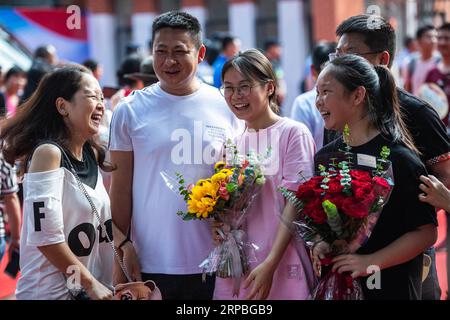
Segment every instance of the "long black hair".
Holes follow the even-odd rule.
[[[394,78],[386,66],[374,66],[365,59],[356,55],[344,55],[333,60],[328,64],[327,68],[332,76],[343,85],[347,92],[352,92],[359,87],[363,86],[366,90],[365,105],[371,124],[381,132],[385,136],[390,138],[396,143],[402,143],[417,154],[420,154],[414,144],[410,134],[402,118],[402,114],[398,100],[398,94]]]
[[[63,119],[63,116],[57,111],[56,104],[57,98],[61,97],[68,101],[72,100],[75,93],[80,89],[83,76],[87,74],[91,74],[89,70],[82,66],[70,66],[58,69],[44,76],[33,95],[20,106],[15,116],[5,121],[2,126],[2,130],[0,136],[3,146],[2,150],[5,158],[8,162],[13,163],[18,159],[24,162],[31,154],[36,146],[43,140],[50,140],[55,142],[64,146],[68,141],[70,133]],[[101,146],[92,139],[87,142],[98,152],[98,162],[100,167],[106,171],[112,171],[115,167],[105,162],[105,156],[106,148]],[[26,164],[22,162],[22,169],[26,168]]]

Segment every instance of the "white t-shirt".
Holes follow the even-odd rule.
[[[20,250],[20,260],[21,274],[16,291],[17,300],[55,300],[70,299],[67,282],[63,274],[41,253],[37,247],[67,242],[72,251],[98,281],[110,287],[112,283],[113,252],[105,233],[105,228],[100,228],[98,220],[94,216],[88,201],[83,193],[78,187],[76,179],[72,173],[63,167],[52,171],[25,174],[24,183],[24,212]],[[103,185],[102,177],[99,171],[95,191],[85,184],[85,188],[92,200],[102,220],[106,225],[112,239],[112,224],[109,197]],[[68,283],[73,283],[71,278]]]
[[[324,122],[322,117],[315,104],[317,94],[316,87],[314,89],[300,95],[295,99],[292,109],[291,114],[291,119],[305,124],[310,131],[314,139],[318,151],[323,147],[324,133]]]
[[[421,85],[425,83],[428,73],[431,69],[435,68],[439,59],[439,54],[433,54],[433,56],[427,60],[423,60],[419,53],[418,55],[412,55],[410,59],[407,59],[403,68],[403,79],[410,79],[411,83],[411,90],[412,94],[416,95],[419,91]],[[410,75],[410,64],[414,63],[413,73],[414,74]]]
[[[176,171],[184,175],[186,184],[194,183],[199,179],[208,177],[213,174],[213,164],[220,159],[222,147],[226,139],[231,138],[241,129],[238,121],[227,107],[224,99],[216,88],[203,83],[197,91],[187,96],[176,96],[166,93],[157,83],[140,91],[136,91],[124,99],[114,112],[111,127],[110,151],[133,151],[134,155],[132,223],[131,235],[140,260],[141,271],[145,273],[186,274],[197,274],[201,272],[199,265],[213,247],[209,222],[194,220],[186,222],[176,212],[188,210],[186,204],[176,189],[172,192],[162,177],[161,171],[174,178]]]
[[[416,60],[414,69],[411,80],[412,92],[414,95],[418,95],[419,90],[422,84],[424,84],[429,71],[436,67],[438,58],[434,55],[432,57],[427,60],[421,60],[423,59],[419,58]]]

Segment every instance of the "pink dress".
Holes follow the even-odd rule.
[[[247,221],[246,228],[249,241],[259,247],[255,252],[257,261],[250,264],[252,270],[267,257],[274,241],[279,223],[282,223],[279,216],[282,212],[286,203],[284,198],[277,189],[281,186],[295,191],[300,183],[298,174],[301,170],[304,177],[309,178],[313,173],[313,159],[315,151],[314,141],[307,127],[302,124],[286,118],[283,118],[270,127],[257,132],[246,129],[242,136],[238,137],[238,147],[240,153],[245,154],[250,150],[254,150],[262,155],[269,147],[273,148],[269,166],[265,168],[266,182],[247,213]],[[275,300],[287,300],[306,299],[310,293],[315,280],[309,255],[303,244],[293,239],[285,252],[274,275],[271,289],[268,299]],[[253,284],[246,290],[242,287],[246,277],[242,277],[239,297],[233,297],[233,279],[225,279],[217,277],[215,286],[214,299],[220,300],[225,299],[244,299],[250,291]]]

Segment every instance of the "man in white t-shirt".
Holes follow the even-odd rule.
[[[196,18],[181,12],[167,12],[154,19],[152,29],[154,68],[159,82],[140,91],[136,91],[119,104],[112,117],[110,144],[111,160],[118,167],[113,173],[110,191],[113,221],[124,233],[131,232],[131,240],[116,244],[124,254],[130,268],[135,268],[138,260],[143,280],[154,280],[160,289],[164,299],[212,299],[215,278],[208,276],[204,282],[199,265],[212,249],[212,237],[208,221],[197,220],[185,222],[177,215],[177,211],[186,209],[186,205],[180,195],[168,188],[160,173],[165,173],[174,176],[177,171],[185,176],[186,184],[211,175],[213,163],[219,159],[223,142],[237,131],[237,122],[217,89],[200,82],[195,76],[198,65],[205,57],[205,48],[202,43],[200,26]],[[124,282],[123,276],[116,276],[115,282]]]
[[[416,37],[419,49],[419,53],[417,55],[413,55],[409,61],[405,64],[403,72],[404,84],[404,89],[416,95],[417,95],[420,87],[425,82],[428,72],[434,68],[435,68],[440,59],[440,54],[436,52],[437,38],[437,30],[431,25],[425,25],[418,29]]]

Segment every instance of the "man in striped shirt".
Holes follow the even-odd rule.
[[[1,186],[0,194],[3,202],[0,208],[0,262],[5,252],[6,244],[5,236],[6,236],[3,217],[3,211],[8,215],[8,221],[11,236],[10,239],[9,253],[11,254],[13,250],[19,250],[20,234],[20,224],[21,218],[20,207],[20,203],[17,195],[18,187],[15,168],[5,161],[2,154],[0,152],[0,168]]]

